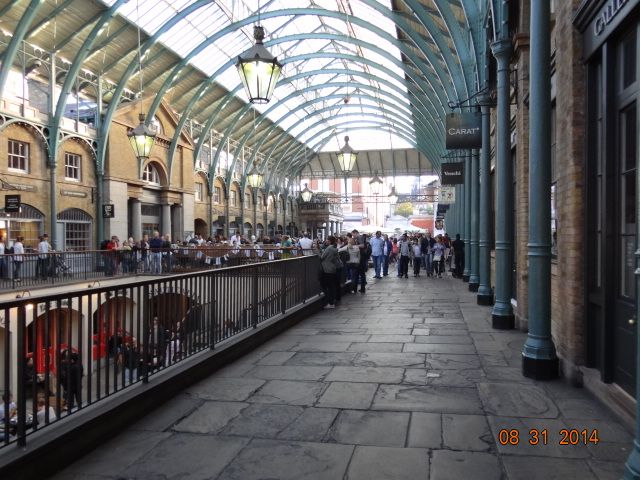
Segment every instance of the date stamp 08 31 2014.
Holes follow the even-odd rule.
[[[521,433],[519,429],[503,429],[499,430],[497,439],[499,444],[503,446],[511,445],[516,446],[523,442],[527,442],[531,445],[546,445],[551,444],[572,446],[581,445],[596,445],[600,441],[599,434],[597,429],[561,429],[557,433],[546,429],[538,429],[534,428]]]

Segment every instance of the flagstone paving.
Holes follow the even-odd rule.
[[[366,294],[345,294],[336,309],[319,312],[156,409],[121,434],[56,475],[55,480],[84,479],[335,479],[530,480],[554,478],[607,480],[620,478],[633,440],[632,434],[602,405],[585,390],[573,388],[560,380],[539,383],[521,376],[520,355],[526,334],[516,331],[497,331],[491,328],[489,307],[479,307],[465,284],[450,277],[399,279],[394,276],[370,281]],[[560,445],[561,429],[598,430],[598,444]]]

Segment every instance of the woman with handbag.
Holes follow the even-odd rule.
[[[321,257],[321,271],[322,287],[327,299],[327,303],[324,308],[327,309],[335,309],[336,291],[338,281],[336,272],[340,261],[338,251],[336,247],[336,238],[330,235],[325,241],[326,247],[323,251]]]
[[[440,278],[442,278],[442,273],[444,269],[444,258],[445,246],[443,242],[442,238],[439,234],[433,247],[433,260],[434,276],[436,275]]]

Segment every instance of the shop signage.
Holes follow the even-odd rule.
[[[455,186],[446,186],[442,185],[439,191],[438,203],[447,204],[455,203]]]
[[[103,204],[102,207],[102,214],[103,218],[114,218],[115,216],[115,208],[114,204]]]
[[[465,112],[461,113],[451,113],[446,115],[445,122],[446,135],[445,138],[447,149],[470,149],[482,147],[481,124],[481,114],[478,112]]]
[[[5,195],[5,207],[4,209],[6,213],[16,212],[20,212],[21,202],[21,195]]]
[[[464,163],[447,163],[442,165],[441,185],[449,185],[464,184]]]
[[[599,13],[595,18],[593,22],[593,33],[597,36],[602,34],[606,28],[613,20],[622,9],[628,0],[609,0],[602,8]]]
[[[584,57],[589,58],[607,39],[618,27],[621,23],[638,4],[640,4],[640,0],[606,0],[601,7],[591,18],[588,24],[580,28],[583,33],[584,49]]]
[[[79,197],[83,198],[87,197],[87,193],[70,190],[61,190],[60,193],[61,195],[66,196],[75,197]]]

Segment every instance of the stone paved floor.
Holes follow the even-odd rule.
[[[295,479],[408,479],[456,480],[465,479],[619,479],[633,438],[586,390],[573,388],[560,381],[541,383],[520,376],[520,357],[524,333],[494,331],[490,325],[490,308],[475,305],[475,297],[460,280],[422,278],[399,279],[391,276],[370,285],[366,294],[346,295],[336,310],[322,311],[170,401],[114,439],[57,474],[55,480],[84,479]],[[559,446],[560,429],[598,429],[600,442],[595,445]],[[517,429],[520,435],[518,444],[502,446],[497,442],[500,429]],[[548,430],[548,445],[530,445],[529,429]]]

